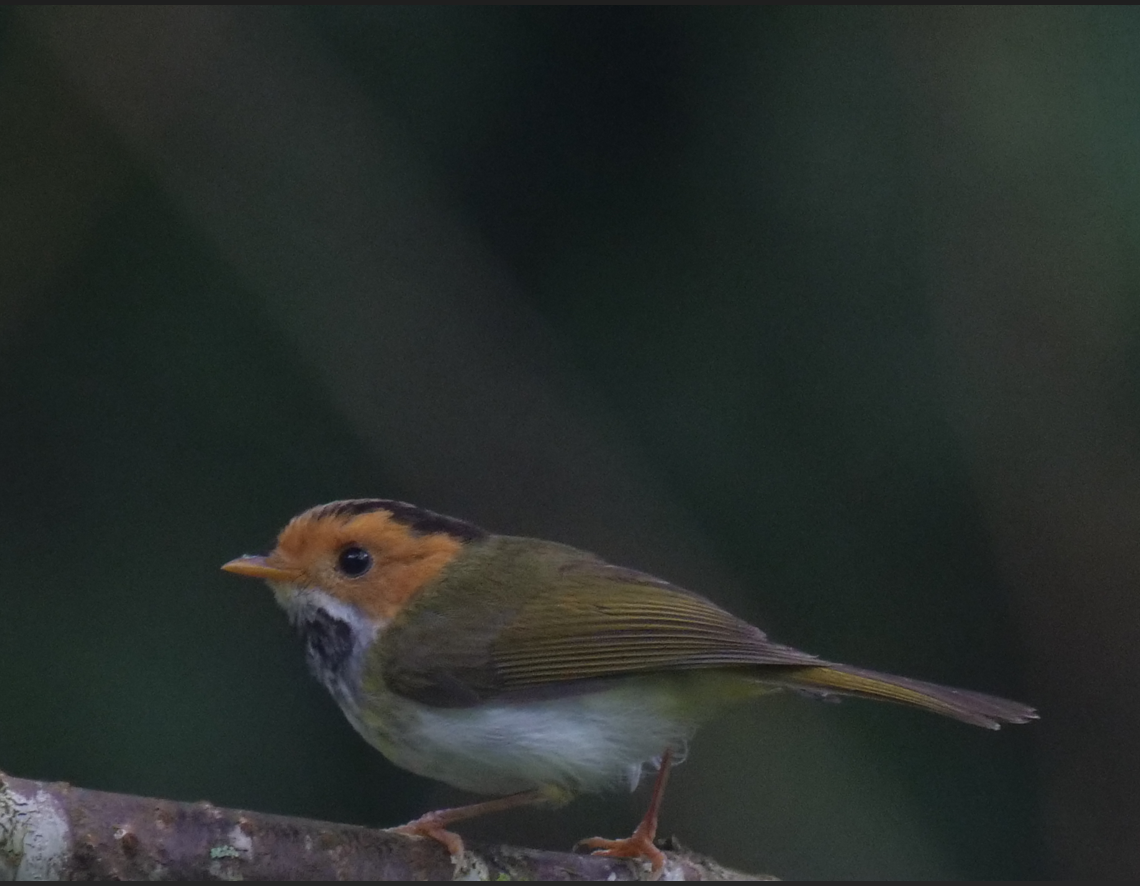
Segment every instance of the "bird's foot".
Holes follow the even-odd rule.
[[[609,857],[638,859],[648,863],[650,867],[650,879],[655,880],[660,877],[666,860],[665,854],[654,845],[652,832],[639,826],[629,838],[613,840],[597,837],[585,839],[579,842],[579,846],[593,850],[594,855]]]
[[[404,825],[389,829],[391,832],[409,836],[416,836],[434,839],[445,847],[453,860],[462,858],[465,848],[462,838],[457,834],[446,829],[447,818],[439,813],[449,811],[448,809],[435,812],[430,812]]]
[[[649,806],[643,818],[631,836],[625,839],[613,840],[596,837],[580,841],[578,845],[593,850],[595,855],[609,857],[638,859],[650,865],[649,880],[660,879],[667,857],[654,843],[657,829],[659,811],[672,762],[673,752],[667,747],[660,759],[658,772]]]
[[[465,849],[462,837],[446,829],[449,825],[487,814],[515,808],[519,806],[548,801],[547,793],[536,790],[511,795],[469,805],[432,811],[404,825],[389,830],[402,835],[426,837],[435,840],[446,847],[456,865],[462,859]]]

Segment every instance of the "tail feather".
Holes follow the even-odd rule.
[[[968,723],[996,730],[1003,723],[1023,723],[1039,718],[1033,707],[985,694],[838,664],[825,663],[818,666],[790,669],[783,674],[780,683],[788,687],[820,695],[836,694],[896,702],[930,711]]]

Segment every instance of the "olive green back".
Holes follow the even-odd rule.
[[[390,690],[421,702],[441,706],[466,706],[509,693],[557,693],[581,691],[598,681],[617,676],[742,665],[806,666],[820,664],[816,657],[770,642],[763,633],[699,596],[639,572],[609,565],[592,555],[567,546],[531,539],[498,536],[475,542],[396,618],[372,653],[382,658],[381,672]]]

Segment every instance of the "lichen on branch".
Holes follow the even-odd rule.
[[[632,861],[485,844],[470,844],[461,859],[452,859],[436,841],[355,826],[221,808],[205,802],[187,803],[81,789],[67,784],[18,779],[0,773],[0,879],[111,880],[230,880],[237,879],[412,880],[433,879],[514,880],[633,880],[645,878],[646,870]],[[684,849],[669,850],[663,880],[735,880],[768,879],[734,872]]]

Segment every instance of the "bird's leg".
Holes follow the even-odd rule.
[[[672,748],[667,748],[663,754],[648,808],[642,820],[630,837],[616,840],[610,840],[598,837],[582,840],[578,845],[595,850],[594,854],[604,856],[646,859],[652,866],[651,878],[655,880],[660,876],[666,859],[664,853],[654,845],[658,822],[659,812],[672,760]]]
[[[552,801],[551,795],[541,790],[532,790],[474,804],[437,810],[426,814],[404,825],[389,829],[394,833],[432,838],[443,844],[453,858],[459,858],[464,852],[462,837],[446,828],[455,823],[484,815],[508,810],[520,806]]]

